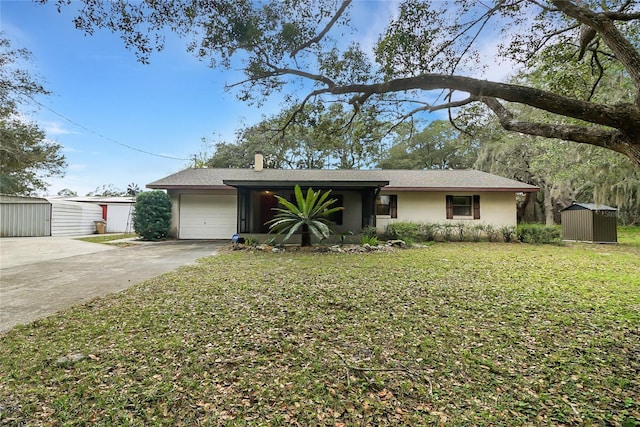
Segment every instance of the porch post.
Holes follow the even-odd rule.
[[[363,229],[368,226],[375,227],[376,225],[376,217],[375,213],[376,205],[376,199],[379,189],[366,188],[362,190],[362,227]]]
[[[237,233],[250,233],[250,220],[249,222],[251,202],[250,190],[243,188],[237,188]]]

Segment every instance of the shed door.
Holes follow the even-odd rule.
[[[0,237],[38,237],[51,235],[51,205],[48,203],[2,203],[0,206]]]
[[[180,200],[179,225],[179,239],[230,239],[237,229],[237,216],[236,212],[237,204],[237,195],[181,195]]]

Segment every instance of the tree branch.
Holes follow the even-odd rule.
[[[628,149],[627,145],[622,140],[623,136],[621,132],[616,130],[608,130],[590,127],[571,125],[561,125],[540,123],[522,122],[515,120],[513,114],[504,107],[497,99],[489,97],[484,97],[480,100],[491,109],[497,116],[501,125],[505,130],[523,133],[529,135],[560,139],[593,145],[606,148],[627,155]]]
[[[637,132],[640,122],[640,108],[628,104],[610,105],[604,105],[568,98],[551,92],[524,86],[494,82],[467,77],[436,74],[424,74],[418,76],[391,80],[386,82],[377,84],[337,86],[327,90],[333,94],[362,93],[365,100],[372,94],[380,94],[413,90],[451,89],[466,92],[475,97],[490,97],[527,105],[549,112],[593,123],[616,128],[633,133]]]
[[[627,13],[621,12],[611,12],[605,11],[607,12],[603,12],[603,15],[612,20],[619,21],[626,21],[639,20],[640,18],[640,12]]]
[[[344,0],[342,4],[336,13],[322,31],[314,37],[301,45],[297,47],[290,53],[290,57],[293,58],[302,50],[311,46],[315,43],[321,42],[321,40],[328,32],[350,4],[352,0]]]
[[[640,107],[640,53],[622,33],[617,28],[613,23],[612,19],[607,16],[607,13],[597,13],[585,7],[581,7],[568,0],[552,0],[552,3],[565,14],[596,30],[602,39],[613,52],[629,74],[636,88],[636,95],[635,104]]]

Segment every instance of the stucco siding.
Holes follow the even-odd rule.
[[[377,228],[379,232],[384,232],[387,225],[391,222],[405,221],[425,223],[463,222],[489,224],[497,227],[517,225],[517,217],[515,193],[507,192],[397,192],[388,192],[382,191],[380,195],[397,195],[397,218],[391,218],[387,216],[377,216]],[[446,213],[446,195],[463,196],[480,195],[480,219],[473,219],[473,217],[456,217],[447,220]]]

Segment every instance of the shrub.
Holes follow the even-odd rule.
[[[439,224],[429,223],[423,223],[419,225],[419,232],[420,238],[426,241],[435,241],[438,233],[439,228]]]
[[[275,196],[282,207],[274,209],[277,213],[272,220],[268,221],[270,231],[279,234],[286,233],[284,241],[288,240],[297,231],[301,231],[301,246],[311,246],[311,235],[320,240],[328,238],[332,234],[330,215],[345,209],[341,207],[332,207],[339,199],[328,199],[331,190],[324,192],[320,190],[314,192],[312,188],[308,188],[306,197],[303,193],[300,186],[294,186],[295,204],[278,195]]]
[[[488,241],[493,242],[497,241],[500,235],[500,230],[496,229],[493,225],[489,224],[488,224],[484,226],[484,230]]]
[[[170,196],[159,190],[148,192],[144,192],[137,195],[133,220],[134,231],[144,239],[154,241],[166,239],[169,233],[171,222],[171,211],[172,205]]]
[[[362,230],[361,234],[370,237],[377,237],[377,228],[372,226],[365,226]]]
[[[485,230],[485,226],[482,224],[476,224],[474,225],[469,227],[469,234],[473,242],[479,242],[483,232]]]
[[[364,234],[363,233],[360,237],[360,241],[361,245],[363,245],[367,244],[371,246],[376,246],[380,244],[379,239],[375,236],[371,236]]]
[[[463,222],[458,222],[452,225],[457,232],[457,237],[459,241],[464,242],[467,229],[467,225]]]
[[[504,226],[499,229],[499,232],[502,236],[505,243],[509,243],[513,241],[516,234],[516,228],[512,226]]]
[[[419,224],[411,222],[394,222],[387,225],[386,232],[388,239],[396,239],[403,240],[407,243],[413,243],[418,239],[419,235]]]
[[[522,224],[518,226],[516,231],[518,240],[523,243],[544,244],[559,244],[561,241],[561,232],[559,228],[555,227],[549,227],[539,224]]]
[[[258,242],[256,238],[252,236],[248,236],[245,240],[245,245],[250,247],[254,247],[258,245]]]
[[[441,234],[444,241],[448,242],[452,241],[454,225],[451,223],[446,223],[442,224],[440,228]]]

